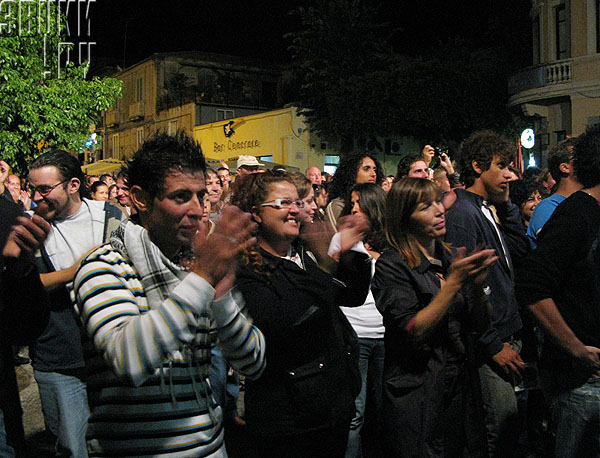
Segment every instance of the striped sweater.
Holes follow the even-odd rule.
[[[224,356],[236,370],[250,378],[257,378],[264,369],[264,339],[261,332],[244,316],[231,293],[214,301],[215,291],[203,278],[191,273],[172,289],[168,298],[159,304],[149,304],[135,267],[108,243],[96,249],[85,258],[76,275],[74,291],[80,316],[95,349],[85,360],[88,371],[88,394],[91,411],[87,434],[90,457],[126,456],[197,457],[226,457],[220,409],[213,400],[207,379],[210,362],[210,345],[215,339]]]

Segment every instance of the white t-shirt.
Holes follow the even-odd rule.
[[[44,246],[52,264],[57,271],[71,267],[93,248],[103,243],[104,219],[104,202],[84,199],[77,212],[63,219],[50,222],[52,229],[47,238]],[[94,213],[89,209],[95,209]],[[71,284],[67,285],[70,290]]]
[[[384,337],[385,330],[382,316],[376,307],[374,297],[370,288],[364,304],[358,307],[340,307],[360,339],[361,338],[379,339]],[[330,256],[340,250],[340,233],[335,233],[331,241],[328,253]],[[366,254],[370,256],[361,240],[351,250]],[[372,269],[371,276],[373,276],[375,269],[375,260],[371,257],[371,265]]]

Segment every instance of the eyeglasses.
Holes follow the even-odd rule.
[[[300,209],[304,208],[304,203],[302,200],[280,199],[276,199],[270,202],[261,203],[261,207],[269,206],[274,208],[278,210],[283,209],[290,209],[294,205]]]
[[[37,191],[41,196],[46,196],[51,193],[54,189],[60,185],[70,181],[70,179],[66,179],[52,186],[42,185],[35,187],[37,186],[31,186],[29,187],[29,191],[32,197],[34,196]]]

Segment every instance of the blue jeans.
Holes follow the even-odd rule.
[[[509,457],[514,455],[518,441],[519,429],[517,400],[512,384],[504,380],[489,365],[485,364],[479,368],[482,399],[484,410],[485,423],[487,434],[488,449],[490,458],[499,457]]]
[[[542,371],[541,376],[542,385],[549,402],[556,429],[555,457],[568,458],[574,457],[589,458],[600,457],[600,378],[594,378],[584,381],[577,386],[574,380],[574,374],[568,372],[562,373]]]
[[[86,432],[88,419],[90,415],[85,383],[77,377],[53,372],[46,372],[34,370],[34,376],[37,381],[46,428],[57,438],[56,448],[58,456],[71,456],[75,458],[87,458]]]
[[[379,422],[381,413],[382,397],[382,387],[384,356],[384,339],[375,339],[359,338],[360,353],[359,356],[359,367],[362,381],[361,390],[355,401],[355,415],[351,422],[346,453],[345,458],[358,458],[362,457],[362,443],[360,434],[364,423],[366,406],[368,397],[373,400],[375,426],[374,431],[380,431]]]
[[[229,411],[233,416],[237,416],[237,400],[239,396],[239,377],[235,373],[232,381],[228,383],[228,365],[219,348],[214,345],[211,348],[211,363],[209,373],[209,380],[211,385],[213,397],[217,403],[221,406],[224,415]]]
[[[0,458],[15,458],[14,450],[7,443],[6,439],[6,435],[4,423],[4,419],[2,411],[0,409]]]

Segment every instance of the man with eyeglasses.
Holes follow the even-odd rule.
[[[80,331],[72,300],[74,296],[72,284],[77,267],[84,254],[107,239],[120,223],[122,212],[108,202],[93,201],[83,198],[85,180],[78,158],[64,151],[54,150],[39,157],[30,166],[29,178],[31,198],[36,205],[35,213],[48,221],[52,228],[44,244],[36,255],[36,260],[43,284],[50,297],[51,309],[49,322],[42,334],[30,348],[30,352],[35,378],[38,384],[46,426],[57,439],[56,447],[58,456],[87,457],[85,435],[89,413],[84,376],[84,362]]]

